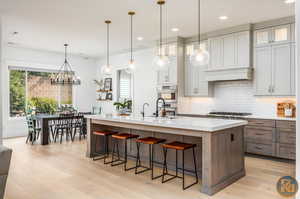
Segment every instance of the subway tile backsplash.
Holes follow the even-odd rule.
[[[242,112],[247,112],[259,115],[274,116],[276,115],[276,104],[281,101],[288,100],[295,100],[295,98],[262,97],[254,97],[254,89],[252,81],[227,81],[225,82],[216,82],[214,85],[214,97],[210,98],[197,98],[183,97],[179,99],[179,113],[194,114],[205,114],[211,111],[219,111]]]

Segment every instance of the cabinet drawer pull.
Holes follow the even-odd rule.
[[[265,135],[262,133],[256,133],[256,135],[261,136]]]
[[[262,150],[262,148],[261,147],[257,147],[256,145],[255,149]]]

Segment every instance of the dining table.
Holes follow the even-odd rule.
[[[84,117],[83,115],[67,116],[62,116],[58,114],[51,115],[49,114],[42,114],[34,116],[34,119],[39,125],[41,129],[41,137],[40,142],[41,140],[41,145],[48,145],[49,143],[49,134],[50,136],[49,130],[50,132],[50,127],[49,123],[52,121],[62,120],[71,119],[75,119],[73,120],[80,119],[84,119]]]

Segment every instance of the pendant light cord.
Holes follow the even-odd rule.
[[[107,67],[109,67],[109,23],[107,23]]]
[[[199,47],[200,49],[201,39],[201,34],[200,36],[201,32],[200,33],[201,30],[201,12],[200,14],[201,10],[201,0],[198,0],[198,39]]]
[[[160,4],[160,53],[159,53],[161,57],[162,55],[162,41],[163,43],[162,39],[163,35],[162,34],[162,27],[163,29],[162,24],[162,4]]]
[[[131,36],[130,34],[131,40],[130,46],[131,50],[131,63],[133,60],[133,15],[129,15],[131,16],[131,27],[130,25],[131,31]]]
[[[67,48],[68,44],[63,45],[65,46],[65,63],[67,63]]]

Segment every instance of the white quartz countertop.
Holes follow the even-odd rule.
[[[296,121],[296,118],[284,117],[272,116],[262,115],[258,115],[254,114],[252,115],[241,117],[247,119],[247,118],[252,119],[260,119],[275,120],[279,120],[292,121]]]
[[[176,129],[184,129],[200,131],[212,132],[226,129],[241,126],[247,125],[249,123],[244,120],[229,120],[225,119],[207,118],[185,117],[175,117],[174,119],[164,118],[147,117],[143,118],[138,116],[116,116],[94,115],[86,115],[85,118],[97,120],[126,123],[133,124],[139,124],[151,126],[155,126],[172,128]]]
[[[243,119],[247,120],[248,119],[260,119],[271,120],[275,120],[292,121],[296,121],[296,118],[284,117],[280,117],[273,115],[254,114],[250,114],[252,115],[244,116],[234,116],[231,118],[235,118],[243,120]],[[207,116],[213,117],[215,115],[210,115],[209,113],[199,114],[200,115],[195,114],[185,113],[179,113],[179,115],[190,116],[188,115],[193,116],[195,117],[200,116],[204,117]],[[219,115],[215,117],[217,118],[218,116],[221,117],[223,116],[221,115]]]

